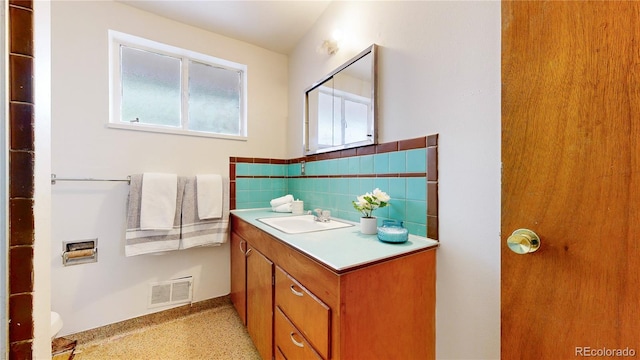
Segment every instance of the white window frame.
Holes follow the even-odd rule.
[[[112,30],[109,30],[109,87],[109,106],[110,112],[107,127],[111,128],[142,131],[227,139],[236,140],[247,140],[248,135],[247,122],[247,66],[226,60],[146,39]],[[181,75],[182,79],[181,90],[181,128],[133,122],[121,118],[121,103],[122,99],[121,88],[121,64],[120,45],[182,59]],[[240,96],[240,135],[233,135],[191,130],[188,129],[188,65],[189,61],[197,62],[238,71],[242,73]]]

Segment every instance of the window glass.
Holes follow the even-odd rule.
[[[188,126],[189,130],[213,132],[223,134],[238,134],[240,130],[240,111],[241,101],[240,96],[241,72],[192,61],[190,61],[189,71],[189,115]]]
[[[176,58],[147,51],[121,46],[121,79],[122,87],[121,120],[125,122],[138,122],[144,124],[151,124],[177,127],[181,127],[181,60]]]

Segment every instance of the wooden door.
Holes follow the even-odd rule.
[[[244,325],[246,326],[246,261],[245,253],[247,246],[247,242],[235,233],[231,232],[230,246],[231,280],[230,298],[240,317]]]
[[[571,359],[588,356],[620,356],[631,353],[640,356],[640,160],[640,1],[515,1],[502,3],[502,156],[503,160],[501,246],[501,355],[503,359]],[[521,255],[511,252],[506,245],[507,237],[517,228],[529,228],[541,237],[541,247],[534,253]]]
[[[247,255],[247,330],[263,360],[272,360],[273,354],[273,263],[254,248],[248,245]]]

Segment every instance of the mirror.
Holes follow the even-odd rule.
[[[377,144],[376,113],[376,45],[374,44],[305,90],[304,135],[304,151],[306,155],[314,154],[368,145]]]

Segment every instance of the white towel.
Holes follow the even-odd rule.
[[[218,218],[222,216],[223,199],[222,178],[219,174],[207,174],[205,175],[196,175],[197,191],[196,189],[197,199],[198,216],[199,220]]]
[[[294,201],[294,197],[290,194],[274,199],[273,198],[270,202],[271,208],[276,208],[281,205],[289,203],[291,203]]]
[[[272,211],[282,213],[287,213],[292,212],[292,207],[293,203],[287,203],[274,207],[272,207]]]
[[[142,195],[140,213],[140,226],[141,230],[169,230],[173,229],[174,221],[176,210],[177,188],[177,174],[144,173],[142,183]]]

